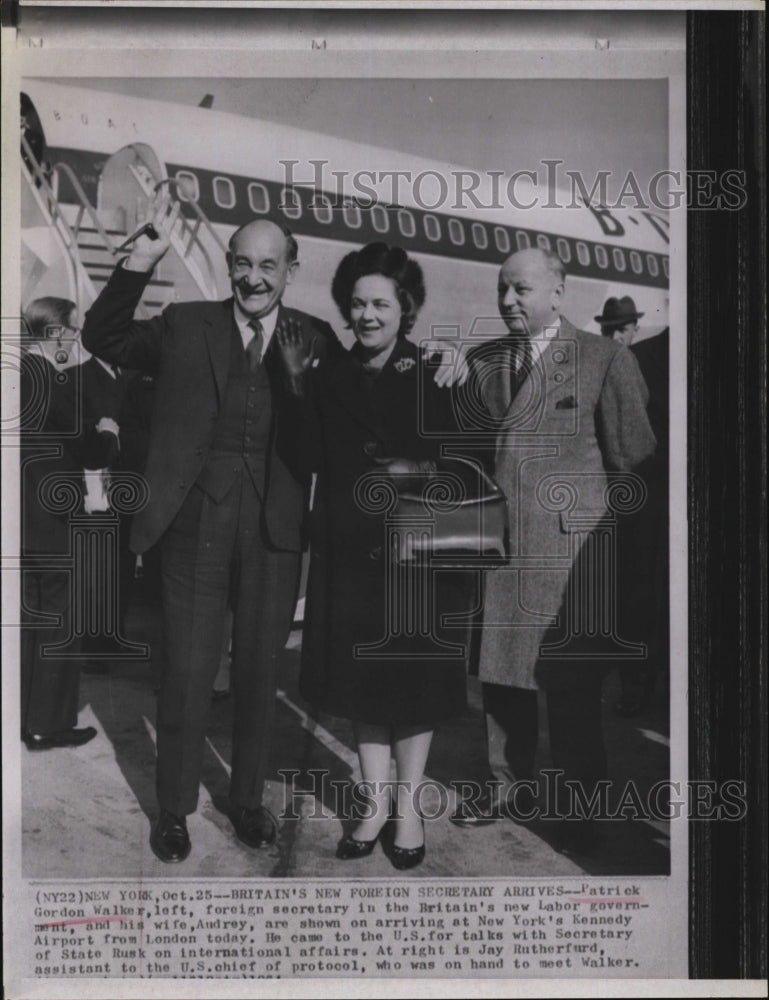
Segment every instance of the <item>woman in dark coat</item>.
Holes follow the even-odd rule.
[[[372,851],[393,807],[397,805],[390,857],[396,868],[412,867],[424,858],[424,831],[415,792],[423,776],[435,724],[462,712],[466,705],[465,624],[445,625],[441,619],[446,613],[466,614],[470,600],[466,575],[400,566],[390,557],[393,526],[387,519],[396,484],[421,488],[436,468],[442,438],[455,432],[451,390],[437,386],[414,344],[407,339],[425,296],[421,268],[399,248],[376,243],[344,257],[333,280],[332,295],[358,341],[348,355],[313,371],[314,409],[306,421],[313,433],[318,475],[312,521],[312,550],[302,656],[301,692],[324,711],[353,720],[368,807],[365,817],[339,847],[339,858],[363,857]],[[398,784],[397,801],[391,801],[389,786],[391,754],[395,758]]]

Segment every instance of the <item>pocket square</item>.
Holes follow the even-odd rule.
[[[569,409],[573,409],[577,408],[577,403],[575,398],[573,395],[569,395],[558,400],[555,405],[555,410]]]

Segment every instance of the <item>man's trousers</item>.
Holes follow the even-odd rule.
[[[227,606],[233,607],[232,668],[233,741],[230,804],[253,809],[260,804],[269,761],[279,661],[290,631],[295,606],[301,553],[275,551],[266,540],[263,521],[262,501],[244,469],[219,505],[195,485],[162,542],[162,581],[166,661],[159,698],[157,732],[157,791],[160,807],[180,816],[196,810],[214,678],[218,670]]]
[[[72,581],[66,570],[24,568],[22,572],[23,586],[23,603],[21,639],[21,734],[45,735],[72,729],[77,725],[80,676],[80,661],[70,655],[78,650],[72,646],[72,625],[70,611]],[[55,647],[67,646],[68,658],[57,657]],[[41,616],[49,616],[47,621],[41,621]]]

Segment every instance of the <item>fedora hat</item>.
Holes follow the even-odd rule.
[[[602,325],[615,324],[622,324],[636,320],[643,316],[644,312],[637,312],[634,300],[628,295],[621,298],[609,297],[606,301],[603,308],[603,314],[594,317],[595,321]]]

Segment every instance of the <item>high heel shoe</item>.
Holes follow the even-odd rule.
[[[372,853],[376,844],[380,839],[384,840],[387,824],[386,822],[375,838],[368,840],[357,840],[349,833],[337,846],[336,857],[342,860],[351,860],[366,857]]]
[[[394,867],[399,870],[405,870],[413,868],[421,864],[425,857],[426,849],[424,841],[419,847],[413,848],[403,848],[396,845],[394,839],[388,843],[388,857]],[[422,825],[424,835],[424,821]]]
[[[425,843],[416,848],[402,848],[392,843],[390,850],[390,860],[394,868],[401,870],[411,869],[421,864],[425,857]]]

